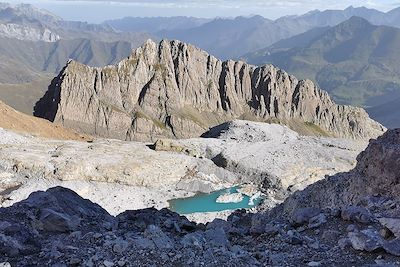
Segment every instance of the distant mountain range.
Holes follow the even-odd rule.
[[[190,29],[193,28],[198,27],[208,22],[212,21],[212,19],[190,17],[180,16],[175,17],[127,17],[120,19],[105,21],[103,25],[112,27],[117,30],[125,32],[140,32],[155,33],[163,31],[178,30]]]
[[[135,43],[139,45],[138,40],[140,40],[143,33],[138,34],[134,32],[126,33],[122,33],[115,30],[111,27],[104,24],[90,24],[85,22],[71,21],[66,21],[55,15],[45,10],[36,8],[33,6],[28,4],[12,5],[5,3],[0,3],[0,35],[4,37],[8,37],[26,40],[41,41],[47,41],[49,42],[61,39],[69,39],[84,38],[93,40],[110,42],[117,41],[127,41]],[[32,38],[32,32],[48,33],[56,37],[52,38],[40,38],[40,35],[36,38]],[[6,31],[7,27],[17,29],[17,31]],[[21,33],[19,37],[14,34],[19,31]],[[27,35],[28,38],[24,38],[24,34]]]
[[[316,10],[300,16],[288,16],[280,18],[276,20],[270,20],[260,16],[229,18],[219,18],[209,21],[196,18],[181,17],[171,18],[126,18],[119,20],[108,21],[104,25],[111,26],[120,31],[137,31],[150,32],[160,39],[176,39],[193,44],[222,59],[236,59],[244,54],[258,50],[271,45],[280,40],[288,38],[318,27],[334,26],[354,16],[365,18],[373,24],[379,25],[396,26],[400,26],[400,8],[398,8],[386,13],[373,9],[362,7],[356,8],[350,7],[344,10],[332,10],[320,11]]]
[[[340,103],[356,105],[372,108],[376,106],[380,106],[400,96],[400,67],[399,63],[400,39],[400,29],[386,26],[374,26],[364,19],[357,17],[353,17],[348,20],[334,27],[317,28],[305,33],[277,43],[267,48],[245,55],[243,58],[250,63],[260,65],[268,63],[272,63],[301,78],[310,78],[332,95],[334,99]],[[395,126],[391,123],[386,126]]]
[[[0,65],[0,83],[7,83],[11,84],[29,82],[44,73],[58,73],[70,58],[92,66],[102,66],[114,63],[129,55],[132,49],[140,45],[151,36],[145,33],[121,33],[106,25],[89,24],[84,22],[65,21],[45,10],[39,9],[27,4],[15,5],[0,3],[0,57],[3,61]]]

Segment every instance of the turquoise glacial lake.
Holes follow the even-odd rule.
[[[225,189],[213,192],[208,194],[200,193],[194,196],[186,198],[174,199],[169,201],[169,207],[171,210],[180,214],[188,214],[200,212],[215,212],[227,210],[246,209],[254,207],[258,205],[262,202],[262,197],[258,198],[253,201],[252,205],[249,204],[250,197],[246,195],[242,194],[243,198],[242,202],[234,203],[233,202],[227,203],[220,203],[216,202],[217,198],[222,195],[229,193],[238,193],[238,187],[234,187]]]

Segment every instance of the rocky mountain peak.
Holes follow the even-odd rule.
[[[369,118],[364,109],[336,105],[325,92],[308,80],[299,81],[293,76],[271,65],[258,67],[239,61],[221,61],[196,47],[176,40],[170,41],[164,40],[157,44],[149,39],[143,46],[133,51],[131,55],[116,65],[102,68],[93,68],[71,61],[66,66],[54,80],[49,90],[36,106],[35,115],[40,116],[87,133],[126,140],[152,140],[162,137],[184,138],[198,136],[210,127],[229,120],[239,118],[260,121],[274,121],[291,125],[295,128],[311,128],[322,134],[335,136],[367,139],[381,134],[385,130],[382,126]]]

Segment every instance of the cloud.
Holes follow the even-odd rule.
[[[242,9],[246,12],[248,10],[282,10],[282,11],[291,9],[290,13],[297,9],[299,13],[309,10],[318,9],[322,10],[329,9],[342,9],[351,5],[354,6],[364,6],[383,10],[387,10],[391,9],[398,4],[398,0],[360,0],[356,1],[346,0],[288,0],[284,1],[274,0],[41,0],[44,1],[56,3],[71,3],[113,5],[137,7],[144,7],[162,9],[160,8],[169,9],[173,8],[192,9],[198,8],[203,9],[217,8],[220,9]]]

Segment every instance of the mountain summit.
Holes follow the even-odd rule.
[[[164,40],[157,44],[149,39],[143,46],[133,51],[130,57],[113,66],[102,68],[94,68],[70,61],[52,83],[49,90],[36,106],[35,115],[87,133],[126,140],[152,140],[162,137],[184,138],[198,136],[210,127],[235,118],[266,121],[271,120],[285,123],[301,130],[305,128],[317,129],[321,133],[342,137],[360,138],[364,139],[378,136],[385,130],[380,124],[370,119],[363,109],[353,107],[336,105],[325,92],[319,89],[309,80],[300,80],[271,65],[258,67],[239,61],[222,61],[193,46],[177,41]]]

